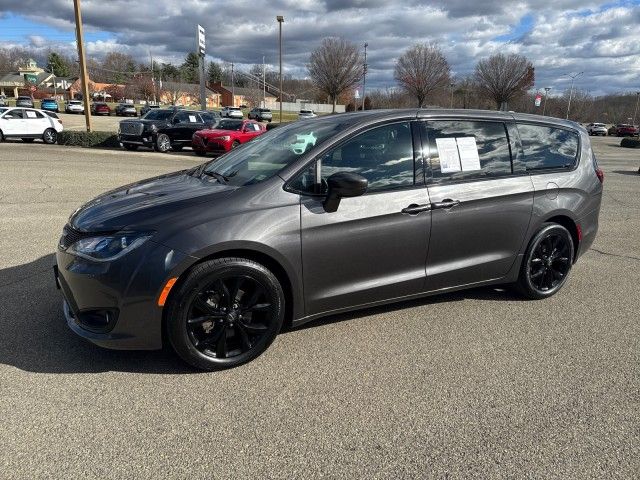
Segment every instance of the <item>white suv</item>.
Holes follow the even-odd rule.
[[[78,100],[69,100],[66,105],[65,110],[65,112],[70,113],[84,113],[84,106],[82,101]]]
[[[57,142],[58,133],[63,130],[62,123],[55,113],[43,111],[38,109],[20,108],[12,108],[0,107],[0,142],[6,138],[20,138],[25,142],[29,143],[36,139],[41,139],[48,144],[53,144]]]
[[[607,129],[605,124],[603,123],[589,123],[586,128],[588,132],[589,135],[597,135],[606,136],[607,134]]]

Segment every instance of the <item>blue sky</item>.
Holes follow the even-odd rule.
[[[128,53],[140,61],[147,59],[150,51],[159,60],[180,63],[195,44],[195,26],[200,22],[207,30],[208,59],[235,63],[241,70],[261,62],[264,55],[271,68],[276,68],[278,47],[276,15],[284,14],[285,72],[304,77],[310,52],[327,36],[340,36],[361,45],[368,41],[369,86],[381,88],[394,87],[393,68],[395,60],[404,50],[418,42],[437,43],[449,61],[453,74],[460,77],[470,74],[479,60],[497,52],[522,54],[535,65],[536,87],[551,86],[557,95],[570,86],[567,74],[582,71],[586,73],[576,81],[578,87],[595,93],[635,91],[640,88],[640,0],[599,1],[595,0],[429,0],[214,0],[82,0],[88,55],[98,58],[113,50]],[[51,48],[74,56],[73,3],[69,0],[0,0],[0,47],[24,46],[45,52]]]

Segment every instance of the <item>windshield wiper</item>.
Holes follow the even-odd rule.
[[[205,169],[202,173],[204,175],[210,176],[215,178],[215,179],[221,183],[226,184],[230,181],[228,177],[217,172],[211,171],[209,171]]]

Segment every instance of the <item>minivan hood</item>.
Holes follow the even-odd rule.
[[[86,232],[103,232],[120,230],[124,228],[143,224],[148,228],[155,223],[159,225],[167,219],[179,214],[186,207],[229,194],[237,188],[218,183],[207,177],[203,178],[195,177],[190,174],[192,170],[172,173],[144,180],[104,193],[82,206],[71,215],[69,222],[74,229]]]

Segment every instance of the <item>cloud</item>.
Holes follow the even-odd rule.
[[[111,32],[112,38],[87,43],[88,54],[100,56],[112,50],[130,53],[140,60],[147,60],[149,50],[156,59],[181,63],[188,51],[195,49],[195,29],[198,22],[207,29],[207,51],[212,59],[233,62],[242,69],[261,62],[264,55],[269,65],[277,65],[278,49],[276,15],[284,15],[284,65],[287,72],[304,77],[310,52],[327,36],[341,36],[359,44],[369,43],[368,58],[369,68],[368,85],[382,88],[394,85],[393,68],[395,60],[405,49],[418,42],[436,42],[442,48],[457,76],[471,74],[477,61],[498,52],[517,53],[527,56],[536,66],[536,86],[552,86],[557,92],[570,86],[566,73],[584,71],[584,75],[576,81],[578,87],[598,93],[633,89],[640,83],[640,0],[601,1],[581,0],[520,0],[507,2],[495,0],[470,2],[466,0],[408,0],[392,2],[388,0],[207,0],[83,0],[83,18],[88,31]],[[2,0],[0,13],[14,13],[56,29],[71,31],[73,27],[72,1],[64,0],[48,0],[46,11],[42,11],[41,0]],[[43,49],[40,31],[25,32],[25,41]],[[70,49],[73,45],[64,44],[61,49]]]

